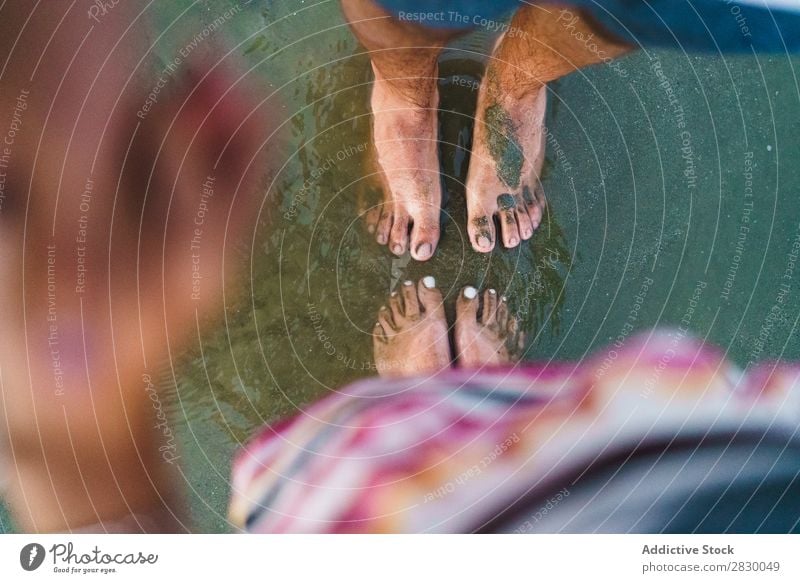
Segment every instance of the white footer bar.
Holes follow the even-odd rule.
[[[578,580],[649,581],[684,581],[688,578],[723,583],[737,580],[757,582],[800,581],[800,537],[775,535],[479,535],[278,536],[230,535],[4,535],[0,537],[0,581],[99,580],[108,582],[186,580],[187,575],[202,577],[202,581],[234,583],[238,580],[368,583],[384,582],[413,583],[457,582],[506,583],[516,581]]]

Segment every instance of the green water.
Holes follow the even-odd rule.
[[[800,61],[760,55],[724,59],[662,51],[634,54],[614,69],[601,66],[571,75],[550,87],[548,159],[544,185],[551,209],[548,218],[530,243],[517,250],[478,255],[467,244],[463,191],[476,90],[463,79],[478,79],[482,70],[473,48],[489,44],[465,39],[442,56],[440,129],[442,173],[447,197],[440,250],[430,262],[399,261],[367,236],[359,214],[377,200],[369,154],[368,61],[344,23],[337,3],[292,0],[247,7],[215,32],[250,64],[267,92],[278,90],[292,154],[275,179],[256,195],[264,199],[259,232],[241,254],[249,269],[244,292],[229,300],[225,322],[196,341],[179,368],[177,383],[166,365],[160,384],[183,449],[180,465],[197,531],[230,531],[226,516],[231,458],[238,446],[263,424],[293,412],[351,380],[372,375],[370,330],[393,281],[433,274],[446,293],[451,316],[454,296],[462,285],[494,286],[506,293],[530,334],[527,359],[578,359],[614,340],[625,342],[635,330],[681,325],[723,348],[742,366],[761,358],[800,358],[800,348],[794,332],[800,310],[800,284],[790,252],[800,229],[800,93],[794,68]],[[165,61],[197,30],[234,3],[221,0],[193,3],[181,0],[156,17],[156,52]]]

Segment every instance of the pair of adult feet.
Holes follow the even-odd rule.
[[[428,276],[418,282],[404,281],[400,290],[392,293],[387,306],[380,307],[373,334],[375,363],[380,376],[397,377],[436,373],[451,366],[455,358],[461,367],[472,369],[509,363],[515,360],[523,346],[524,334],[520,331],[517,319],[510,313],[506,299],[493,289],[485,290],[481,301],[478,290],[470,286],[462,289],[457,300],[454,336],[454,353],[451,349],[442,295],[433,277]]]
[[[541,223],[546,203],[539,180],[545,149],[546,86],[519,94],[504,90],[489,70],[480,86],[466,190],[468,217],[467,230],[472,247],[479,252],[490,252],[500,240],[505,248],[512,248],[531,238]],[[384,203],[367,215],[367,226],[379,244],[388,245],[393,254],[400,256],[409,250],[414,260],[425,261],[433,256],[440,237],[440,215],[442,199],[438,154],[438,91],[435,86],[436,79],[420,79],[420,84],[435,83],[432,89],[413,96],[407,91],[398,91],[393,79],[386,79],[374,65],[375,78],[371,99],[374,144],[384,192]]]

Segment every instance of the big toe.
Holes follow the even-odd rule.
[[[438,243],[440,232],[438,221],[438,216],[419,219],[415,218],[411,236],[411,254],[414,259],[420,261],[426,261],[432,257]]]
[[[477,323],[477,314],[479,306],[478,294],[478,290],[471,286],[466,286],[460,293],[456,303],[456,320],[461,322],[475,324]]]
[[[441,292],[436,286],[436,282],[433,276],[426,276],[421,279],[418,286],[418,294],[419,300],[426,313],[444,318],[443,298]]]
[[[468,231],[473,248],[477,251],[485,253],[490,251],[494,248],[495,240],[495,229],[491,215],[482,210],[474,214],[470,213],[470,217],[468,227]]]

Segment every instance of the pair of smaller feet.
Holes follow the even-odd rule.
[[[489,71],[479,90],[473,142],[466,184],[467,228],[470,244],[476,252],[491,252],[498,243],[510,249],[532,237],[542,220],[546,202],[539,179],[544,158],[545,136],[546,86],[517,95],[504,91]],[[400,90],[373,65],[375,76],[371,98],[374,146],[384,193],[384,202],[366,214],[367,228],[379,244],[387,245],[392,253],[401,257],[408,249],[415,260],[424,261],[432,257],[439,241],[442,197],[438,153],[438,92],[434,79],[420,79],[420,84],[433,83],[432,87],[415,95]]]
[[[418,282],[404,281],[400,290],[392,293],[387,306],[380,308],[373,332],[374,354],[375,364],[379,374],[385,377],[400,377],[434,373],[451,367],[455,359],[462,368],[474,369],[511,363],[516,360],[523,347],[524,336],[515,317],[510,314],[506,298],[492,289],[485,290],[481,301],[478,290],[470,286],[461,290],[456,305],[456,315],[454,335],[454,352],[451,349],[442,295],[433,277],[428,276]]]

